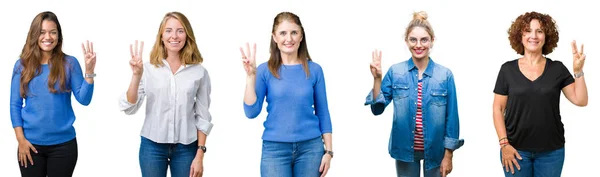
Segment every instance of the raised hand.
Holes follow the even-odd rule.
[[[246,52],[243,51],[245,50],[241,47],[240,46],[240,51],[242,55],[242,60],[244,67],[245,70],[248,76],[254,75],[256,72],[256,64],[255,60],[256,48],[256,44],[253,44],[252,51],[250,51],[250,46],[247,42],[246,45]]]
[[[378,50],[374,50],[372,53],[372,61],[370,65],[370,69],[372,74],[374,78],[380,78],[382,77],[381,60],[382,53]]]
[[[134,44],[130,44],[130,50],[131,58],[129,62],[131,68],[134,76],[141,76],[143,72],[143,63],[142,58],[144,42],[142,40],[139,49],[138,46],[138,40],[135,41],[135,46],[132,45]]]
[[[84,43],[81,44],[84,56],[85,62],[85,66],[86,70],[85,73],[89,74],[93,74],[94,72],[96,61],[96,54],[94,51],[92,42],[86,41],[87,45],[84,45]]]
[[[580,51],[579,49],[578,51],[577,48],[576,42],[574,39],[571,44],[572,44],[573,62],[573,71],[574,73],[578,73],[582,72],[582,71],[586,57],[584,53],[583,54],[584,49],[584,45],[582,43]]]

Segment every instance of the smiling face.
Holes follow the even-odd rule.
[[[537,19],[533,19],[530,23],[528,28],[524,29],[522,32],[522,41],[521,41],[524,47],[525,51],[537,53],[541,52],[543,47],[545,43],[545,34],[542,28],[541,29],[541,24],[539,20]]]
[[[54,22],[49,20],[43,20],[42,23],[41,27],[40,35],[38,39],[38,44],[41,50],[45,53],[51,53],[57,45],[59,37],[57,26],[58,25]]]
[[[281,53],[289,55],[297,55],[298,50],[302,40],[303,39],[301,27],[295,23],[289,21],[289,20],[285,20],[278,24],[273,34],[273,39],[279,49]]]
[[[429,52],[433,42],[433,40],[430,34],[422,27],[414,27],[408,35],[406,41],[408,47],[411,52],[414,59],[423,59],[428,57],[429,56]]]
[[[187,38],[185,30],[181,23],[177,19],[173,18],[169,18],[165,24],[163,33],[162,34],[162,41],[164,45],[168,52],[178,52],[185,46]]]

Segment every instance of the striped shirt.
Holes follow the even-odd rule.
[[[422,80],[419,80],[418,85],[417,109],[416,114],[416,125],[414,137],[414,149],[419,151],[423,151],[424,149],[424,141],[423,132],[422,115]]]

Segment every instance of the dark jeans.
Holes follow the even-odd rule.
[[[22,177],[71,177],[75,168],[78,156],[78,151],[76,137],[74,139],[61,144],[45,146],[32,144],[36,149],[39,153],[36,153],[30,150],[30,154],[31,154],[34,165],[31,165],[31,162],[28,161],[27,169],[19,164],[20,169]]]

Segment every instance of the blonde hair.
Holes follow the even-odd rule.
[[[410,22],[406,29],[405,36],[405,40],[408,40],[408,34],[416,27],[421,27],[425,29],[428,32],[432,39],[430,40],[434,40],[435,38],[434,32],[428,20],[427,21],[428,16],[426,12],[425,11],[422,11],[418,12],[414,12],[413,14],[413,18]]]
[[[159,29],[154,45],[150,54],[150,63],[157,67],[162,66],[163,64],[162,60],[168,57],[165,46],[162,40],[162,35],[165,29],[166,22],[172,18],[178,20],[184,28],[186,35],[186,42],[184,47],[179,51],[180,57],[182,64],[199,64],[203,62],[203,59],[198,49],[193,31],[189,21],[186,16],[179,12],[168,12],[164,17],[160,25]]]

